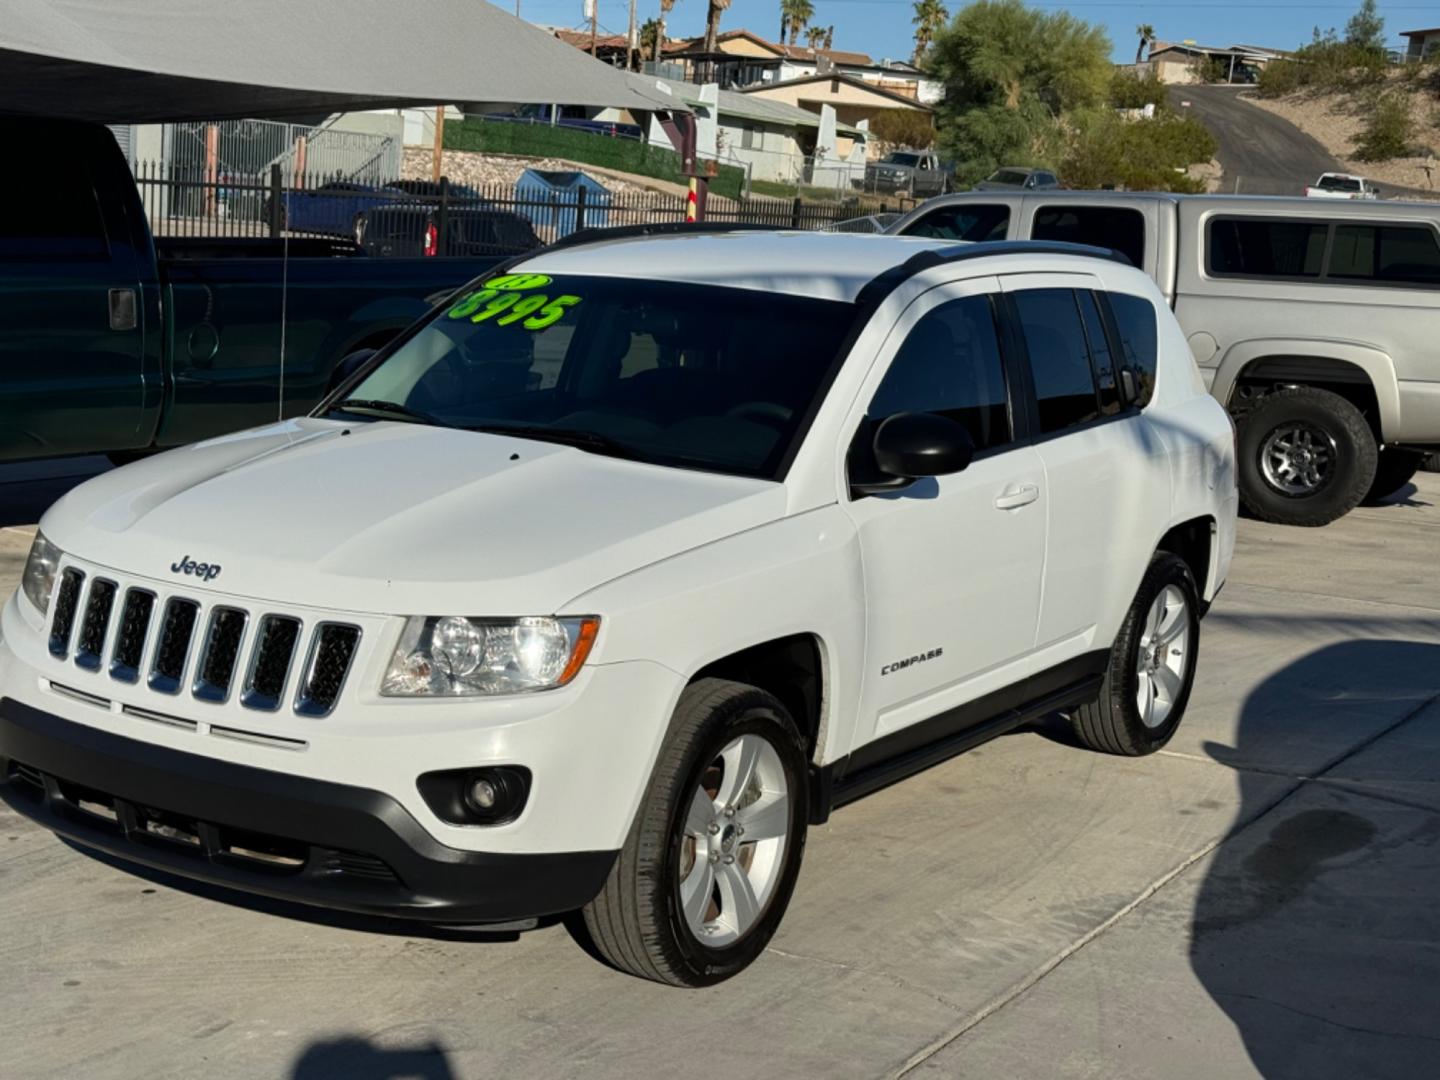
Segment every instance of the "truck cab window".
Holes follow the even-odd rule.
[[[962,203],[939,207],[922,217],[904,230],[905,234],[936,239],[972,242],[1002,240],[1006,238],[1009,220],[1009,209],[1003,205],[981,205]]]
[[[1139,210],[1127,207],[1062,205],[1042,207],[1036,211],[1031,231],[1031,239],[1081,244],[1114,250],[1125,256],[1135,267],[1142,268],[1145,254],[1145,217]]]
[[[873,422],[901,412],[931,412],[952,418],[968,428],[977,451],[1009,443],[1012,437],[1006,385],[990,298],[976,295],[946,303],[923,316],[910,332],[890,366],[866,413]]]

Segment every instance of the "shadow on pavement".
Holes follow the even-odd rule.
[[[310,1045],[296,1061],[290,1074],[291,1080],[455,1080],[445,1046],[435,1042],[392,1048],[378,1047],[365,1038],[354,1036],[344,1036]]]
[[[1264,817],[1233,835],[1218,849],[1197,897],[1189,954],[1197,978],[1237,1027],[1256,1069],[1264,1077],[1435,1076],[1440,1056],[1440,802],[1428,807],[1398,795],[1380,779],[1401,751],[1374,734],[1405,715],[1414,717],[1433,696],[1440,671],[1440,646],[1410,641],[1372,640],[1331,644],[1281,669],[1254,690],[1244,702],[1234,748],[1205,744],[1212,757],[1237,769],[1242,803],[1237,823]],[[1331,740],[1348,726],[1363,732],[1317,782],[1302,783],[1272,808],[1275,774],[1245,768],[1280,742],[1304,738],[1307,729]]]

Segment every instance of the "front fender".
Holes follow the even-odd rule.
[[[1237,342],[1226,351],[1215,370],[1210,392],[1222,403],[1228,403],[1236,382],[1245,368],[1255,361],[1275,357],[1340,361],[1351,364],[1363,371],[1370,381],[1377,399],[1382,436],[1400,429],[1400,402],[1398,381],[1393,361],[1387,353],[1362,343],[1320,339],[1263,338]]]

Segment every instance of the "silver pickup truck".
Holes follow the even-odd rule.
[[[1249,512],[1271,522],[1315,526],[1328,524],[1364,501],[1380,500],[1406,485],[1428,453],[1440,449],[1440,204],[1059,191],[1032,194],[966,193],[929,200],[890,226],[886,232],[967,241],[1034,238],[1090,244],[1118,250],[1154,278],[1174,308],[1211,393],[1227,406],[1239,429],[1239,489]]]

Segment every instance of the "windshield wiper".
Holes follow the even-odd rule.
[[[584,430],[552,427],[541,425],[482,424],[466,427],[466,430],[486,433],[511,435],[559,444],[616,457],[638,458],[638,451],[629,445],[602,434]]]
[[[385,413],[440,427],[455,427],[456,425],[427,413],[396,402],[380,399],[347,398],[330,407],[329,411],[361,409]]]

